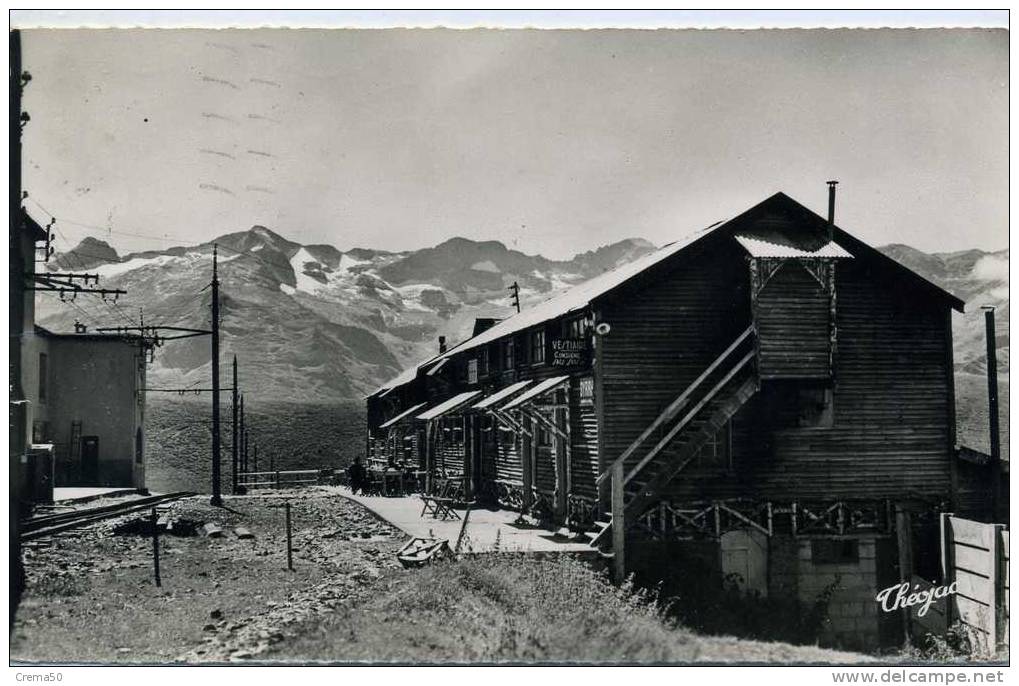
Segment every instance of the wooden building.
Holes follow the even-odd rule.
[[[963,302],[834,225],[834,186],[828,218],[821,217],[780,192],[728,221],[720,222],[497,323],[401,375],[367,398],[369,451],[375,460],[412,459],[429,470],[464,475],[476,497],[528,512],[551,527],[588,531],[593,545],[614,558],[617,575],[676,564],[693,545],[710,551],[721,577],[736,574],[744,589],[811,602],[835,578],[848,585],[833,597],[831,642],[870,648],[890,626],[873,601],[875,590],[900,577],[895,513],[926,513],[951,505],[954,494],[954,408],[951,311],[963,309]]]

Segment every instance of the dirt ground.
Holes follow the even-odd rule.
[[[285,495],[226,498],[226,508],[212,508],[204,496],[176,502],[168,510],[178,520],[216,523],[224,529],[224,537],[160,535],[161,588],[154,585],[151,538],[143,534],[115,535],[115,528],[138,517],[132,514],[79,531],[27,544],[25,552],[27,587],[12,636],[11,658],[18,661],[112,663],[151,663],[240,660],[254,659],[292,634],[295,626],[364,592],[385,570],[399,567],[394,555],[404,535],[352,502],[310,491]],[[292,505],[294,571],[287,570],[284,504],[288,499]],[[239,525],[249,528],[255,539],[238,539],[232,529]]]
[[[858,663],[872,658],[811,647],[699,636],[670,622],[638,592],[612,586],[604,575],[577,558],[566,555],[540,558],[521,554],[480,555],[419,570],[403,570],[394,556],[406,536],[361,506],[333,493],[313,490],[226,499],[226,508],[212,508],[204,495],[176,502],[167,509],[179,533],[190,533],[196,524],[212,521],[223,528],[223,537],[161,534],[161,588],[154,585],[151,536],[136,514],[27,544],[24,556],[28,583],[12,636],[11,659],[16,662],[138,664],[252,662],[536,662],[720,661]],[[294,571],[287,570],[284,504],[292,504]],[[254,539],[237,538],[237,525],[251,530]]]

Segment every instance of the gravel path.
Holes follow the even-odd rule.
[[[365,593],[386,570],[400,568],[395,556],[404,535],[355,503],[314,489],[286,493],[226,499],[225,508],[212,508],[204,496],[178,501],[165,509],[169,516],[188,525],[211,521],[223,528],[223,537],[161,535],[162,588],[155,588],[152,574],[151,541],[135,514],[105,521],[77,532],[42,540],[25,549],[25,566],[29,584],[15,627],[11,651],[12,660],[136,663],[250,661],[296,633],[303,622],[312,620]],[[286,570],[284,503],[290,501],[292,510],[295,571]],[[252,531],[255,539],[239,539],[233,531],[240,525]]]

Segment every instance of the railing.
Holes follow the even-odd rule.
[[[750,326],[711,363],[691,384],[685,391],[668,405],[660,414],[595,481],[600,486],[610,475],[614,469],[621,468],[627,459],[657,430],[677,416],[690,402],[694,394],[700,387],[740,345],[754,334],[754,327]],[[751,351],[737,363],[735,367],[666,435],[639,464],[628,472],[623,480],[624,485],[672,440],[689,422],[721,389],[741,369],[753,359],[755,352]]]
[[[238,486],[242,486],[247,489],[261,488],[277,488],[319,483],[323,475],[323,470],[292,470],[278,471],[252,472],[238,473]]]

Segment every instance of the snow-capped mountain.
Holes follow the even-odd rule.
[[[91,238],[52,259],[50,269],[98,272],[101,286],[127,290],[115,303],[105,303],[95,296],[80,296],[72,304],[48,294],[39,294],[38,323],[55,331],[72,331],[75,320],[94,328],[147,324],[208,328],[213,242],[219,246],[224,382],[231,354],[237,353],[245,394],[308,402],[360,397],[407,366],[435,352],[440,334],[453,342],[469,336],[476,317],[502,317],[510,315],[509,285],[517,281],[523,306],[653,250],[653,244],[640,239],[625,240],[560,262],[508,249],[497,241],[477,242],[458,237],[424,250],[395,253],[368,249],[341,251],[329,245],[300,245],[258,225],[247,231],[228,234],[197,246],[120,255],[105,242]],[[168,342],[157,350],[150,372],[150,385],[179,387],[207,382],[209,371],[209,340],[202,337]]]
[[[504,317],[511,314],[508,286],[517,281],[524,306],[655,249],[643,239],[627,239],[561,262],[512,250],[499,242],[454,238],[430,248],[402,253],[357,248],[345,252],[328,245],[300,245],[261,226],[250,230],[227,234],[201,245],[121,255],[103,241],[89,238],[70,251],[53,256],[49,268],[99,273],[101,286],[129,291],[112,305],[92,296],[80,296],[73,304],[40,293],[39,323],[57,331],[72,331],[75,319],[91,327],[144,323],[206,328],[208,323],[213,242],[219,245],[224,360],[237,353],[245,392],[285,400],[314,401],[360,397],[410,364],[435,353],[440,334],[453,343],[469,336],[476,317]],[[967,315],[957,318],[954,337],[957,365],[960,372],[982,373],[985,355],[982,304],[998,307],[998,357],[1003,370],[1008,367],[1008,251],[929,254],[899,244],[883,247],[885,253],[967,301]],[[168,342],[158,350],[149,375],[153,384],[183,386],[208,380],[209,342],[205,337]]]

